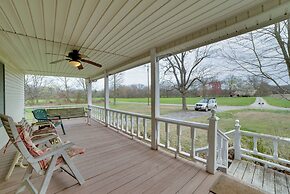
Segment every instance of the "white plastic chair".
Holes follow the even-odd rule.
[[[67,150],[75,144],[71,143],[61,144],[53,146],[50,150],[44,153],[43,155],[35,157],[31,155],[29,151],[20,137],[16,126],[12,118],[8,116],[0,114],[0,117],[7,133],[10,139],[13,143],[17,149],[23,156],[27,160],[28,164],[24,177],[23,177],[21,185],[16,192],[17,193],[23,192],[27,188],[33,193],[38,194],[36,193],[45,194],[49,185],[53,172],[56,170],[63,167],[65,164],[69,168],[72,174],[65,170],[64,171],[74,177],[78,182],[81,186],[84,182],[84,180],[80,173],[69,157],[66,150]],[[40,175],[44,175],[45,177],[38,192],[30,179],[33,171]],[[40,166],[39,162],[46,159],[50,159],[48,168],[44,169]],[[57,159],[61,157],[63,161],[57,165]]]

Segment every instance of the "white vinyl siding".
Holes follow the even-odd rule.
[[[16,121],[20,121],[23,116],[24,118],[24,73],[10,66],[6,65],[5,66],[5,114],[11,116]],[[15,150],[14,146],[12,145],[8,148],[7,153],[3,156],[3,151],[4,147],[8,140],[8,136],[2,126],[0,129],[0,180],[3,179],[8,171],[9,167],[13,159]]]

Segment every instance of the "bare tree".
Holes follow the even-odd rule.
[[[26,75],[25,78],[25,94],[27,98],[32,100],[36,103],[38,103],[39,97],[40,99],[41,87],[43,87],[44,86],[46,82],[45,83],[45,78],[44,76],[32,75]]]
[[[172,56],[166,57],[164,60],[164,80],[166,80],[181,94],[182,100],[182,110],[187,110],[186,96],[190,87],[191,87],[194,82],[199,80],[209,74],[209,67],[201,66],[200,65],[205,59],[209,57],[209,47],[203,47],[190,51],[183,52]]]
[[[116,73],[118,74],[113,74],[110,78],[111,88],[113,88],[114,105],[116,105],[116,99],[118,95],[117,94],[117,89],[122,85],[123,81],[123,74],[121,73]]]
[[[86,93],[87,89],[85,81],[85,79],[81,78],[76,78],[76,83],[78,86],[79,87]]]
[[[65,93],[64,95],[67,102],[71,102],[70,95],[70,79],[66,77],[59,77],[58,79],[61,83],[63,87]]]
[[[260,78],[266,79],[270,81],[279,88],[282,92],[282,96],[286,98],[283,93],[290,93],[286,88],[281,86],[285,85],[289,85],[290,71],[290,32],[289,19],[284,21],[256,31],[248,33],[232,39],[228,41],[228,46],[225,50],[224,55],[230,64],[234,64],[236,71],[241,71],[246,72]]]

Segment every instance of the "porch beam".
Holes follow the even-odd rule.
[[[160,90],[159,81],[159,64],[157,60],[156,53],[156,48],[154,48],[150,50],[151,64],[151,129],[152,127],[151,134],[151,148],[155,150],[158,150],[158,132],[159,134],[158,127],[158,123],[156,118],[160,116],[160,93],[159,88]]]
[[[107,73],[106,72],[104,79],[104,100],[105,98],[104,102],[105,116],[105,125],[108,126],[109,122],[108,124],[109,118],[108,112],[109,106],[109,77]]]
[[[89,124],[90,126],[91,122],[91,114],[92,98],[92,81],[90,79],[86,79],[85,81],[86,83],[87,95],[88,111],[87,120],[87,124]]]

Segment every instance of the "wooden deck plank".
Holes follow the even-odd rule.
[[[286,175],[287,183],[288,189],[289,194],[290,192],[290,175]]]
[[[264,172],[264,168],[262,166],[256,165],[256,166],[253,179],[252,184],[253,185],[257,187],[262,189],[263,188]]]
[[[236,170],[234,174],[235,177],[241,180],[242,180],[243,177],[247,166],[247,163],[243,161],[240,161],[240,162],[237,169]]]
[[[216,181],[220,176],[222,174],[221,172],[217,172],[215,175],[211,175],[207,176],[207,177],[199,186],[193,193],[196,194],[208,194],[210,189]]]
[[[129,138],[96,122],[92,122],[91,126],[87,125],[83,119],[72,119],[64,122],[67,132],[66,136],[61,135],[63,140],[69,140],[79,146],[87,148],[85,154],[76,158],[74,162],[86,181],[83,186],[79,186],[76,181],[64,172],[55,172],[49,186],[47,194],[54,193],[62,194],[67,193],[71,194],[90,193],[141,193],[145,192],[150,193],[173,193],[177,192],[181,193],[204,192],[208,192],[212,184],[218,177],[220,172],[215,175],[209,175],[205,170],[205,168],[190,162],[183,159],[176,159],[169,154],[158,151],[151,150],[150,147]],[[0,193],[13,193],[17,188],[24,173],[24,169],[17,168],[8,182],[0,183]],[[33,174],[32,182],[38,186],[43,178]]]
[[[288,192],[287,182],[285,174],[275,171],[275,190],[276,194],[285,194],[283,193],[287,194]]]
[[[209,176],[209,174],[203,171],[200,171],[185,184],[177,193],[184,194],[191,193],[196,190],[199,185]]]
[[[228,174],[230,175],[234,175],[234,174],[237,169],[239,165],[240,161],[236,160],[233,160],[233,161],[228,170]]]
[[[170,180],[175,177],[177,177],[176,175],[181,172],[184,172],[190,168],[189,166],[185,166],[185,164],[183,163],[179,163],[173,165],[169,168],[156,175],[145,181],[141,184],[134,188],[134,190],[132,190],[128,193],[142,193],[147,191],[153,187],[158,189],[160,187],[158,186],[160,183],[160,186],[162,189],[167,186],[170,185]]]
[[[275,171],[271,169],[267,168],[266,167],[264,174],[265,172],[264,177],[263,190],[267,191],[268,193],[275,194],[275,190],[274,177],[274,173]]]
[[[143,174],[137,178],[121,186],[110,192],[111,193],[115,194],[122,193],[127,193],[132,190],[136,187],[141,184],[145,181],[148,180],[153,177],[166,170],[172,166],[175,162],[175,159],[173,158],[170,159],[165,162],[168,164],[164,165],[161,165],[156,168],[152,169],[151,171],[147,171]]]
[[[242,179],[244,181],[249,184],[253,183],[252,182],[255,170],[255,164],[251,163],[248,163],[246,168],[245,171],[244,175]],[[246,161],[241,161],[244,163],[246,163]]]
[[[197,173],[201,170],[204,170],[202,169],[197,169],[193,168],[187,171],[176,181],[160,193],[165,194],[174,194],[178,191],[190,180],[195,177]]]

